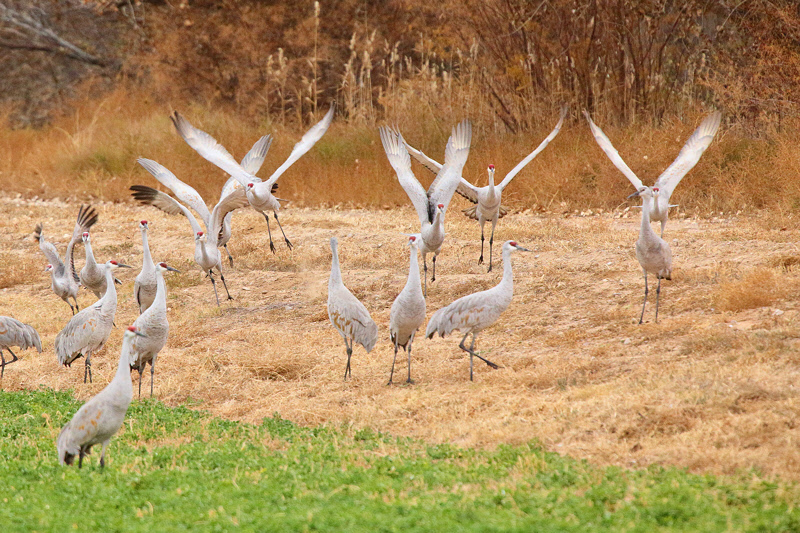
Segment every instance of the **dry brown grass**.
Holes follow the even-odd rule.
[[[716,307],[724,311],[739,311],[772,305],[785,294],[785,288],[775,270],[761,267],[752,270],[743,275],[740,280],[725,282],[718,285],[712,297]]]
[[[209,202],[217,196],[224,177],[220,171],[196,155],[175,133],[167,117],[175,105],[195,124],[218,138],[236,157],[241,157],[262,134],[271,133],[275,139],[261,174],[265,177],[282,162],[302,133],[299,128],[283,126],[267,119],[245,119],[231,112],[158,99],[140,89],[120,87],[99,100],[89,98],[75,103],[76,110],[38,131],[0,129],[0,184],[6,192],[20,192],[26,197],[121,200],[129,197],[128,187],[135,183],[154,185],[154,180],[134,162],[138,156],[153,158],[196,187]],[[700,161],[678,188],[674,197],[684,213],[709,217],[769,207],[775,213],[769,223],[777,230],[791,222],[795,205],[800,205],[800,183],[795,178],[800,152],[797,124],[788,119],[784,129],[765,140],[750,139],[739,124],[726,125]],[[384,155],[375,123],[336,121],[323,139],[279,180],[280,196],[291,200],[293,206],[390,208],[405,205],[406,199]],[[595,144],[584,119],[573,109],[571,119],[548,148],[517,177],[504,196],[504,202],[518,210],[565,212],[574,214],[612,210],[623,204],[632,187]],[[633,170],[649,184],[670,164],[704,114],[700,112],[665,121],[659,128],[642,124],[620,129],[611,124],[600,124]],[[474,115],[475,129],[471,154],[463,175],[472,182],[485,185],[487,163],[495,163],[501,177],[541,141],[558,119],[556,115],[540,117],[539,128],[519,136],[498,131],[490,120]],[[447,119],[435,118],[432,125],[416,115],[392,111],[392,101],[387,101],[387,120],[396,123],[410,143],[441,160],[450,127],[463,117],[459,113]],[[415,164],[414,170],[425,184],[434,176]],[[539,228],[533,227],[524,234],[536,235]],[[324,229],[325,220],[316,220],[319,229]]]
[[[497,241],[515,237],[535,251],[514,256],[515,297],[509,310],[478,339],[478,349],[505,368],[495,371],[478,365],[474,384],[468,381],[468,360],[458,348],[458,336],[432,340],[418,339],[414,345],[414,386],[385,387],[392,355],[387,328],[390,304],[405,282],[407,257],[400,232],[414,230],[417,218],[409,206],[395,210],[285,209],[282,221],[296,251],[279,246],[278,255],[269,254],[264,219],[250,210],[235,214],[231,248],[238,265],[225,273],[235,300],[217,310],[209,282],[191,265],[192,243],[186,221],[130,205],[103,203],[93,239],[98,255],[112,253],[127,264],[140,265],[141,244],[135,221],[148,218],[153,253],[184,271],[168,277],[171,337],[161,355],[156,376],[156,396],[171,405],[187,402],[225,417],[253,421],[276,413],[303,424],[333,423],[374,429],[434,441],[486,447],[538,439],[549,449],[606,464],[633,466],[656,463],[681,465],[700,472],[730,473],[753,467],[766,474],[800,480],[800,428],[795,423],[800,405],[796,384],[800,375],[800,311],[794,299],[799,274],[794,270],[771,270],[775,258],[794,256],[800,229],[777,230],[761,216],[671,220],[667,235],[675,253],[676,277],[663,286],[659,324],[653,324],[650,306],[643,326],[636,325],[643,291],[640,271],[632,252],[638,229],[636,215],[617,211],[586,217],[555,213],[512,213],[497,226]],[[122,330],[114,329],[108,347],[95,358],[95,385],[83,386],[80,368],[59,368],[53,354],[53,338],[69,319],[69,309],[50,291],[43,258],[29,234],[36,221],[43,220],[62,250],[78,206],[38,201],[6,200],[0,236],[5,253],[32,265],[32,278],[3,289],[4,313],[33,324],[43,336],[44,354],[24,352],[21,361],[8,368],[1,387],[9,390],[38,387],[73,388],[82,399],[98,391],[113,376]],[[342,382],[345,347],[327,320],[325,305],[330,259],[328,238],[339,235],[345,283],[364,301],[379,325],[380,341],[371,355],[356,347],[352,381]],[[429,287],[428,314],[465,293],[492,286],[501,274],[477,265],[479,227],[454,210],[448,217],[448,239],[438,262],[437,281]],[[763,269],[773,272],[786,291],[778,306],[723,311],[714,300],[732,281]],[[136,319],[131,296],[134,272],[123,272],[117,324],[121,326]],[[738,292],[759,288],[756,283],[736,286]],[[93,300],[84,291],[81,305]]]

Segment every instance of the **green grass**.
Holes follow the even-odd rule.
[[[795,508],[800,492],[797,485],[762,481],[752,476],[735,480],[688,474],[680,469],[655,467],[632,471],[614,467],[602,468],[546,452],[536,445],[500,446],[494,451],[481,451],[396,438],[366,430],[328,427],[304,428],[277,417],[253,425],[223,420],[183,407],[169,408],[155,401],[133,402],[123,432],[111,443],[106,469],[99,469],[96,453],[82,469],[58,466],[54,440],[60,428],[81,404],[66,393],[43,390],[0,394],[0,522],[6,531],[64,530],[105,531],[137,530],[148,531],[219,530],[288,531],[800,531],[800,510]]]

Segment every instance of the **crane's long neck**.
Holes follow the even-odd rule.
[[[156,274],[157,286],[156,295],[154,301],[152,305],[157,307],[160,310],[166,311],[166,284],[164,276],[162,271],[160,268],[156,270]]]
[[[413,291],[419,291],[419,294],[422,295],[422,290],[420,280],[420,276],[418,262],[418,250],[417,246],[411,246],[409,274],[406,286],[407,285]]]
[[[143,266],[149,266],[154,268],[154,264],[149,247],[147,232],[146,228],[142,228],[143,257]]]
[[[115,314],[117,303],[117,295],[112,267],[105,266],[106,291],[101,300],[101,311],[112,316]]]
[[[133,390],[130,373],[131,375],[130,359],[133,340],[130,333],[126,332],[123,338],[123,342],[117,370],[113,379],[108,387],[113,387],[119,392],[125,393],[118,396],[114,394],[115,403],[120,407],[127,409],[132,399]]]
[[[434,247],[437,247],[443,241],[445,232],[444,227],[443,215],[441,210],[437,209],[432,223],[422,228],[421,233],[425,241]]]
[[[509,286],[511,291],[513,292],[513,278],[512,265],[511,260],[512,248],[504,246],[503,251],[502,257],[503,261],[503,276],[500,285]]]
[[[341,273],[338,254],[338,245],[332,243],[332,263],[330,276],[329,281],[329,286],[343,283],[342,282]]]
[[[640,231],[640,238],[647,241],[654,240],[658,237],[653,230],[650,221],[650,213],[654,201],[653,197],[642,197],[643,201],[642,206],[642,215]]]
[[[495,173],[493,170],[489,172],[488,184],[487,189],[488,196],[490,200],[494,200],[497,194],[497,188],[495,185]]]
[[[92,248],[89,239],[84,242],[86,262],[89,265],[94,265],[96,268],[97,264],[94,257]]]

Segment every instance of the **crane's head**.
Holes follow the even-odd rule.
[[[642,186],[634,193],[628,196],[628,198],[641,197],[649,198],[653,196],[652,195],[653,190],[646,186]]]
[[[444,210],[444,206],[445,207],[443,203],[439,203],[437,206],[438,209],[443,210]]]
[[[89,242],[90,238],[90,236],[89,232],[83,232],[82,237],[82,242],[86,243]]]
[[[114,270],[118,268],[132,268],[131,266],[120,263],[118,261],[114,260],[109,260],[106,264],[107,268]]]
[[[526,252],[530,252],[531,250],[525,248],[518,245],[519,244],[515,241],[507,241],[503,246],[504,252],[507,246],[510,251],[516,250]]]
[[[489,173],[493,173],[495,170],[495,166],[493,164],[489,164],[488,167],[488,171]]]
[[[145,220],[141,220],[139,223],[139,229],[142,230],[147,230],[148,228],[148,222]]]
[[[125,335],[130,337],[137,336],[146,337],[147,335],[143,333],[140,329],[135,326],[132,325],[127,328]]]
[[[52,272],[53,270],[54,269],[52,264],[47,264],[44,270],[46,271],[44,272]]]
[[[419,243],[416,235],[409,235],[408,238],[408,246],[412,247],[417,248],[419,247]]]
[[[248,191],[253,190],[253,189],[255,185],[253,182],[251,182],[247,184],[247,187]]]
[[[200,231],[196,232],[195,241],[206,242],[206,238],[204,232]]]
[[[156,268],[156,269],[162,271],[167,271],[180,272],[180,271],[174,268],[169,266],[164,262],[157,263]]]

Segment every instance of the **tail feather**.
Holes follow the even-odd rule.
[[[476,212],[477,206],[478,205],[474,205],[467,208],[462,210],[462,211],[468,218],[476,220],[478,219]]]
[[[43,225],[42,223],[38,223],[35,227],[34,236],[37,242],[41,242],[43,238],[44,240],[43,233]]]

